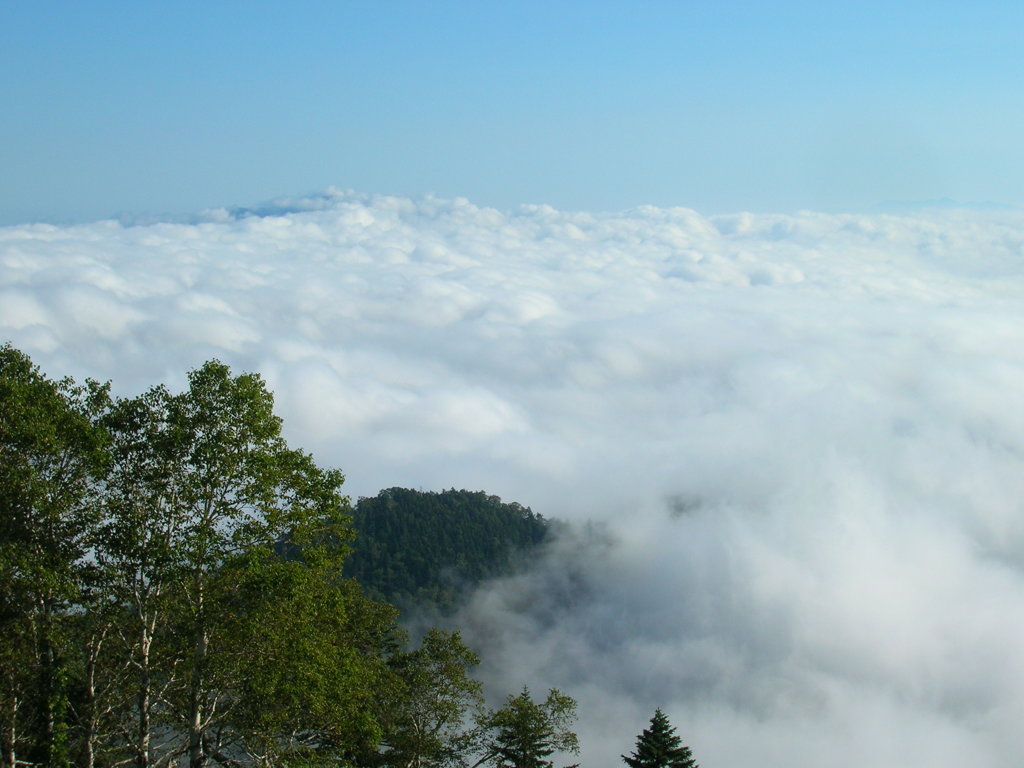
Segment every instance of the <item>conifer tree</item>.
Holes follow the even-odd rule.
[[[631,768],[698,768],[698,765],[693,758],[689,747],[684,746],[675,729],[661,710],[657,709],[651,720],[650,727],[643,730],[637,740],[636,749],[631,756],[621,755],[624,762]]]

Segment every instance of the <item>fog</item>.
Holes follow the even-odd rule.
[[[187,370],[212,357],[267,377],[291,443],[344,470],[353,497],[393,486],[485,490],[573,524],[537,569],[480,591],[459,618],[486,660],[480,672],[493,694],[555,686],[578,699],[584,767],[618,765],[657,706],[665,711],[703,767],[1012,766],[1024,749],[1024,514],[1024,213],[952,211],[906,215],[737,215],[705,217],[689,209],[640,208],[618,213],[565,212],[538,205],[501,212],[458,200],[379,197],[328,189],[324,194],[242,210],[209,210],[188,221],[105,222],[69,227],[26,225],[0,229],[0,337],[27,352],[49,374],[112,379],[117,392],[133,393],[159,381],[181,387]]]

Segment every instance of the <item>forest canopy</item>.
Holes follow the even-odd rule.
[[[390,488],[373,497],[361,497],[353,509],[353,526],[358,532],[351,555],[345,561],[345,573],[357,579],[370,595],[405,608],[428,604],[444,611],[455,607],[467,589],[486,579],[511,573],[518,561],[547,538],[550,525],[542,516],[517,503],[503,503],[500,498],[481,491],[451,490],[437,492]]]

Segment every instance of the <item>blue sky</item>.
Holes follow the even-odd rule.
[[[81,221],[121,214],[182,214],[213,206],[241,205],[338,186],[364,192],[467,197],[479,204],[507,208],[530,201],[567,209],[619,210],[642,204],[690,206],[704,213],[739,211],[866,210],[883,201],[937,199],[1024,204],[1024,58],[1019,45],[1024,9],[1016,3],[636,2],[229,2],[207,3],[50,2],[7,0],[0,7],[0,225],[31,221]]]

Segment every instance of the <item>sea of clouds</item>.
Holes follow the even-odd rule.
[[[191,220],[0,228],[0,337],[25,351],[49,374],[112,379],[117,392],[134,393],[161,381],[180,388],[187,370],[212,357],[266,376],[291,443],[346,471],[353,496],[393,486],[482,489],[576,524],[537,568],[478,593],[459,619],[486,660],[480,672],[495,693],[556,686],[579,699],[583,766],[612,768],[660,706],[705,767],[1013,766],[1024,752],[1024,265],[1024,213],[947,211],[910,215],[701,215],[689,209],[639,208],[620,213],[565,212],[534,205],[503,213],[457,200],[368,196],[330,190],[321,195],[246,209],[208,211]]]

